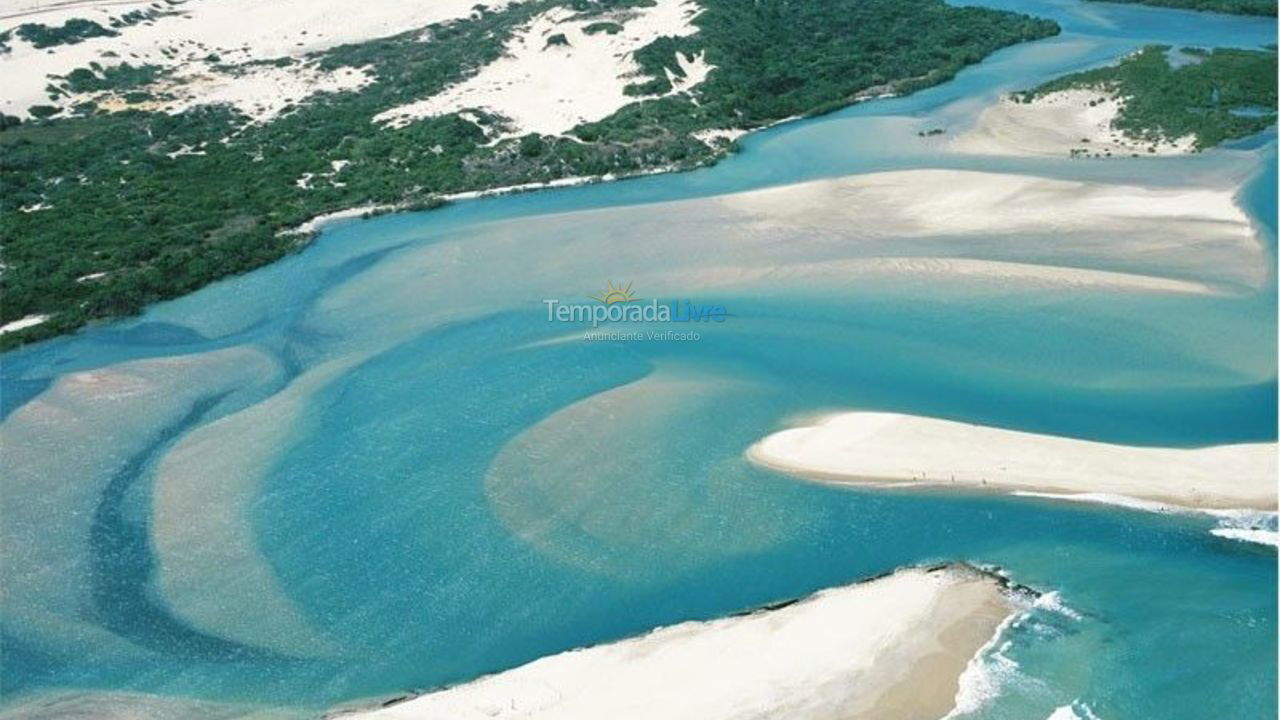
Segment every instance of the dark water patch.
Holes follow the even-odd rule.
[[[193,345],[208,342],[209,338],[192,328],[168,322],[151,321],[142,323],[125,329],[105,329],[97,336],[102,343],[128,345],[138,347],[159,347]]]
[[[157,565],[150,544],[150,529],[145,512],[134,517],[128,510],[130,492],[144,475],[144,469],[177,438],[203,420],[231,392],[227,392],[199,400],[182,419],[162,430],[150,445],[130,459],[108,484],[95,511],[90,533],[90,568],[95,620],[112,631],[146,648],[189,659],[214,660],[282,659],[278,654],[222,639],[196,630],[175,617],[148,595],[147,587]]]
[[[61,666],[58,660],[23,640],[20,635],[0,629],[0,696],[14,696],[29,688],[35,688],[48,684],[42,679],[53,677]]]
[[[0,387],[0,421],[6,419],[10,413],[22,406],[47,389],[53,383],[51,378],[45,377],[36,379],[19,379],[5,380]]]

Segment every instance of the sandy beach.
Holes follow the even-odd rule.
[[[792,604],[737,616],[660,628],[640,637],[546,657],[517,668],[375,710],[340,716],[365,720],[454,720],[650,718],[657,720],[719,720],[784,717],[794,720],[881,718],[933,720],[944,715],[955,705],[961,673],[1007,619],[1018,612],[1018,604],[999,579],[966,566],[904,569],[871,581],[825,590]]]
[[[1026,103],[1005,96],[981,113],[974,127],[956,136],[949,144],[951,151],[969,154],[1074,156],[1081,157],[1119,157],[1184,154],[1193,151],[1195,136],[1189,135],[1171,141],[1153,142],[1137,140],[1126,136],[1111,126],[1122,106],[1123,99],[1096,90],[1072,89],[1051,93]]]
[[[1122,497],[1183,508],[1276,510],[1276,443],[1256,443],[1193,448],[1159,448],[1127,446],[1022,432],[925,417],[875,412],[851,412],[827,416],[809,425],[773,433],[748,449],[747,457],[760,465],[829,483],[939,487],[1010,493]]]

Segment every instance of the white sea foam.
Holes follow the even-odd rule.
[[[1268,545],[1280,548],[1280,533],[1273,531],[1232,528],[1218,528],[1211,531],[1214,536],[1246,542]]]
[[[1045,626],[1034,621],[1037,614],[1049,613],[1077,621],[1084,620],[1083,615],[1066,604],[1057,590],[1033,596],[1029,593],[1012,594],[1021,611],[1006,619],[992,639],[972,658],[961,676],[953,710],[941,720],[957,720],[978,712],[1015,685],[1044,686],[1040,680],[1027,674],[1010,654],[1014,641],[1009,635],[1022,627],[1039,634]],[[1072,716],[1082,720],[1098,720],[1087,707],[1077,702],[1065,707],[1069,710],[1083,708],[1084,715],[1055,715],[1048,720],[1066,720]],[[988,566],[981,569],[1008,579],[1008,575],[999,567]]]
[[[1249,510],[1230,510],[1207,513],[1219,519],[1218,527],[1210,531],[1213,536],[1239,541],[1254,543],[1280,548],[1280,515],[1274,512],[1265,512]]]
[[[1166,513],[1187,512],[1197,512],[1192,508],[1153,501],[1119,494],[1105,493],[1063,493],[1028,491],[1015,491],[1010,494],[1021,497],[1029,497],[1111,505],[1149,512]]]
[[[1020,674],[1018,663],[1006,654],[1012,643],[1004,638],[1009,629],[1019,624],[1026,615],[1025,611],[1006,618],[990,641],[970,660],[959,679],[953,709],[941,720],[952,720],[976,712],[1001,694],[1002,689]]]
[[[1019,491],[1011,494],[1018,496],[1104,504],[1142,511],[1169,514],[1204,515],[1219,519],[1218,526],[1210,530],[1210,534],[1223,538],[1280,547],[1280,529],[1278,525],[1279,513],[1249,509],[1222,509],[1196,508],[1156,502],[1120,495],[1101,493],[1050,493]]]
[[[1095,714],[1088,705],[1078,700],[1074,700],[1071,704],[1058,707],[1052,712],[1046,720],[1100,720],[1099,716]]]
[[[1057,590],[1043,594],[1034,601],[1034,607],[1061,615],[1073,620],[1078,621],[1083,619],[1082,615],[1068,606],[1062,601],[1061,595]]]

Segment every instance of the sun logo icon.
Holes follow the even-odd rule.
[[[597,295],[593,296],[593,298],[607,305],[618,303],[632,302],[636,299],[632,292],[632,284],[628,283],[624,288],[620,283],[617,287],[609,280],[606,290]]]

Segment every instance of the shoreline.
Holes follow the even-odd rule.
[[[466,720],[473,718],[594,718],[613,717],[718,720],[766,716],[808,718],[942,717],[954,708],[962,693],[961,677],[1009,623],[1027,609],[1018,596],[1027,592],[1000,576],[962,563],[938,566],[902,568],[882,576],[819,591],[802,599],[768,605],[749,612],[658,628],[640,636],[547,656],[510,670],[402,700],[387,700],[370,708],[337,708],[325,717],[353,720]]]
[[[850,412],[824,416],[807,425],[772,433],[746,450],[748,461],[781,472],[830,484],[868,487],[935,488],[1106,502],[1123,505],[1125,497],[1136,501],[1129,506],[1147,510],[1220,512],[1238,510],[1277,512],[1275,442],[1214,446],[1197,449],[1136,447],[1023,432],[926,417],[876,412]]]
[[[597,176],[575,176],[548,181],[524,183],[477,190],[463,191],[441,195],[436,197],[442,204],[543,190],[564,188],[613,182],[654,175],[687,171],[700,166],[686,168],[675,166],[665,166],[621,175],[611,173]],[[370,219],[374,216],[399,212],[411,212],[415,209],[412,205],[400,204],[365,204],[317,215],[297,226],[279,231],[279,234],[311,234],[321,231],[325,225],[338,220],[351,219]],[[718,156],[717,161],[724,157]]]

